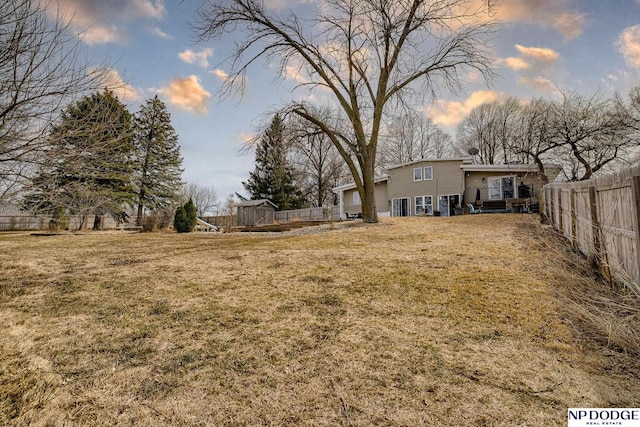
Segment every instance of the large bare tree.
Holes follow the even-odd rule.
[[[35,0],[0,0],[0,200],[10,196],[34,170],[33,165],[41,159],[44,135],[50,122],[73,100],[104,85],[106,69],[104,65],[93,67],[84,61],[78,38],[62,20],[49,18],[45,10],[47,2]]]
[[[476,72],[488,79],[492,76],[491,61],[486,49],[492,26],[489,16],[492,1],[454,0],[330,0],[305,4],[300,14],[271,10],[261,0],[208,0],[199,10],[197,22],[192,27],[199,42],[230,35],[237,39],[227,89],[243,81],[248,68],[259,60],[277,63],[279,75],[284,78],[287,71],[296,70],[304,81],[303,85],[321,95],[328,95],[333,105],[333,114],[326,116],[323,109],[309,101],[291,102],[286,109],[320,128],[333,143],[348,166],[361,197],[364,222],[378,222],[374,194],[374,180],[376,156],[384,118],[391,108],[403,102],[424,101],[425,96],[436,95],[441,89],[458,90],[468,72]]]

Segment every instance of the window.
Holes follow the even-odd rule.
[[[410,198],[396,198],[392,200],[392,216],[410,216]]]
[[[433,167],[431,166],[426,166],[428,167],[424,167],[424,180],[432,180],[433,178]]]
[[[494,177],[488,179],[489,193],[489,200],[496,200],[516,198],[515,176],[508,176],[506,177]]]
[[[413,171],[414,181],[421,181],[422,179],[422,168],[414,168]]]
[[[433,213],[432,196],[416,196],[415,199],[415,215],[432,215]]]
[[[361,205],[361,201],[359,192],[356,189],[353,194],[353,200],[352,198],[353,204],[354,205]]]

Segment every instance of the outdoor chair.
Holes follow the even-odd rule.
[[[480,209],[475,208],[473,204],[472,203],[468,203],[469,213],[472,214],[477,214],[482,212],[482,211],[481,207]]]

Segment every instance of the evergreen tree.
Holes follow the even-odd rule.
[[[197,223],[197,211],[192,199],[191,197],[188,202],[184,206],[184,208],[186,219],[190,232],[194,230]]]
[[[289,164],[287,158],[287,148],[285,138],[285,127],[280,115],[276,114],[269,127],[263,135],[256,149],[255,170],[250,173],[250,178],[242,183],[252,200],[267,199],[276,204],[278,210],[299,209],[305,201],[302,190],[295,185],[293,177],[293,169]]]
[[[48,138],[47,158],[32,183],[31,191],[26,198],[29,207],[37,211],[51,212],[57,206],[65,206],[74,214],[85,216],[89,214],[96,214],[95,228],[101,226],[101,215],[108,214],[121,218],[125,217],[125,207],[133,202],[135,194],[132,183],[133,165],[132,117],[126,108],[111,91],[106,90],[102,93],[94,93],[69,106],[62,114],[60,122],[54,127]]]
[[[189,223],[187,219],[187,215],[184,206],[179,206],[176,210],[174,221],[174,228],[178,233],[182,233],[191,232],[190,228]]]
[[[143,213],[145,209],[153,211],[176,205],[181,187],[182,161],[177,135],[171,123],[171,118],[164,104],[156,95],[153,99],[149,99],[136,115],[134,121],[134,141],[136,149],[135,167],[136,171],[136,197],[137,209],[136,224],[141,226]]]

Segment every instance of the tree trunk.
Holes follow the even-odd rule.
[[[372,167],[371,171],[363,170],[363,180],[364,194],[361,194],[362,207],[363,221],[366,223],[378,223],[378,217],[375,202],[375,173]]]
[[[141,203],[139,203],[137,209],[136,222],[136,226],[140,227],[141,226],[142,226],[143,211],[143,207]]]
[[[94,221],[93,230],[100,230],[102,229],[103,217],[102,215],[95,214]]]

